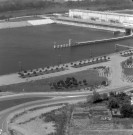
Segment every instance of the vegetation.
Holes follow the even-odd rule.
[[[128,116],[128,118],[132,117],[133,119],[133,105],[127,104],[129,103],[125,103],[121,106],[120,111],[124,118],[125,116],[127,118]]]
[[[58,91],[59,90],[66,90],[64,89],[71,90],[75,90],[76,88],[76,90],[80,88],[80,87],[83,88],[88,88],[88,85],[90,90],[97,87],[101,85],[103,86],[107,86],[108,81],[107,83],[107,81],[103,81],[100,83],[96,83],[90,86],[89,81],[88,83],[86,79],[80,80],[78,80],[73,77],[67,77],[66,80],[60,80],[56,82],[50,83],[51,90],[52,89],[54,89]]]
[[[129,65],[131,65],[133,62],[133,58],[131,56],[130,58],[126,60],[126,64]]]
[[[57,90],[61,89],[62,90],[63,88],[67,88],[66,89],[75,87],[76,88],[80,85],[81,86],[85,85],[86,86],[87,85],[87,81],[85,79],[82,81],[76,81],[78,80],[73,77],[67,77],[65,81],[61,80],[59,80],[59,81],[55,83],[55,82],[50,84],[51,86],[51,88],[53,88]]]
[[[56,129],[56,133],[54,133],[54,135],[65,135],[65,134],[67,123],[70,119],[69,120],[70,116],[71,107],[67,106],[65,106],[57,110],[54,110],[48,113],[44,114],[41,115],[40,118],[44,118],[44,121],[47,122],[54,122],[55,124]],[[49,134],[52,135],[53,135],[53,134]]]
[[[55,77],[33,81],[29,81],[24,83],[8,85],[6,86],[0,86],[0,90],[5,91],[22,92],[24,88],[25,92],[49,92],[61,90],[67,91],[78,90],[82,88],[91,87],[93,90],[93,88],[97,88],[98,85],[102,85],[100,84],[104,81],[108,82],[107,78],[105,77],[100,77],[97,71],[95,70],[84,70],[86,71],[82,71],[75,73],[68,74]],[[75,86],[71,87],[69,86],[67,89],[62,87],[62,89],[56,89],[52,88],[51,90],[51,88],[53,83],[58,84],[56,83],[62,80],[65,81],[67,77],[68,78],[72,78],[72,77],[77,79],[78,83],[82,83],[82,84],[78,84],[78,87],[73,87]],[[85,81],[86,79],[87,84],[88,85],[83,85],[83,79]],[[81,81],[82,79],[82,82]]]
[[[133,105],[131,105],[131,97],[125,93],[124,92],[118,93],[114,92],[110,92],[109,97],[105,92],[104,94],[100,94],[97,92],[93,92],[93,94],[91,100],[90,100],[90,96],[88,96],[89,98],[89,100],[86,101],[88,102],[92,101],[93,104],[98,103],[103,101],[107,101],[106,103],[108,107],[112,112],[113,109],[117,109],[120,110],[121,116],[124,117],[129,117],[127,118],[133,117]]]
[[[117,99],[113,97],[110,97],[108,101],[108,107],[111,111],[113,108],[119,108],[119,104]]]
[[[92,100],[91,98],[92,103],[97,103],[102,101],[102,99],[101,95],[97,92],[94,91],[93,93]]]
[[[128,82],[132,82],[133,74],[133,67],[132,69],[133,62],[133,58],[131,57],[121,63],[122,69],[123,69],[123,73],[125,77],[125,78]]]
[[[109,98],[107,93],[100,94],[94,90],[93,89],[93,94],[90,99],[90,96],[87,97],[87,102],[90,103],[88,102],[95,103],[99,103],[100,102],[101,103],[103,101],[107,101]]]
[[[62,12],[66,11],[70,8],[80,8],[92,10],[114,10],[131,8],[132,10],[133,6],[132,1],[130,0],[97,0],[91,1],[93,0],[87,0],[75,2],[74,1],[64,2],[64,0],[56,0],[56,2],[52,1],[42,0],[8,0],[2,1],[4,0],[0,1],[0,12],[13,11],[15,11],[20,10],[20,11],[24,13],[22,10],[27,10],[25,14],[30,13],[30,10],[34,10],[33,9],[35,10],[31,12],[33,13],[34,11],[34,14],[39,13],[38,11],[39,9],[41,14],[43,9],[43,13],[45,12],[49,13],[54,12]],[[15,14],[13,13],[7,14],[9,13],[6,13],[3,15],[5,16],[1,15],[2,19],[4,17],[8,17],[6,16],[9,15],[9,18],[11,14],[13,15]]]

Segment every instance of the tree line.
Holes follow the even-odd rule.
[[[113,9],[128,8],[133,8],[133,5],[131,1],[129,0],[93,0],[95,1],[90,0],[78,1],[73,1],[63,2],[56,0],[47,1],[41,0],[35,1],[31,0],[25,1],[24,2],[20,0],[12,0],[5,2],[1,2],[0,5],[0,10],[1,12],[8,11],[13,11],[20,10],[31,9],[36,8],[34,9],[42,8],[46,9],[50,7],[58,6],[70,8],[85,8],[90,9],[88,8],[95,7],[96,9],[100,9],[100,6],[102,11],[102,9],[109,10]]]

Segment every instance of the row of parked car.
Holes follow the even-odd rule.
[[[124,57],[127,57],[133,55],[133,50],[128,50],[126,51],[120,52],[120,55]]]
[[[102,57],[93,58],[79,61],[75,62],[72,63],[72,67],[76,67],[76,68],[84,66],[89,65],[95,64],[108,61],[110,60],[110,57],[106,56],[100,56]]]
[[[52,73],[58,72],[66,70],[69,66],[72,67],[77,67],[75,68],[80,67],[87,65],[90,65],[102,62],[105,62],[110,60],[110,57],[104,56],[101,57],[93,58],[79,61],[68,63],[70,64],[61,64],[58,66],[50,66],[43,68],[34,69],[30,70],[25,70],[21,71],[18,73],[20,76],[20,77],[24,78],[36,76],[47,74]]]
[[[62,71],[67,70],[65,69],[69,66],[65,64],[61,64],[63,65],[55,66],[47,66],[49,67],[35,69],[27,70],[20,71],[18,74],[21,75],[19,76],[23,78],[37,76],[51,73]]]

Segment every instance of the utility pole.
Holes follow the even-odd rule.
[[[19,61],[19,72],[23,71],[22,70],[22,63],[23,62]]]
[[[73,45],[72,44],[72,39],[69,39],[69,46]]]
[[[61,63],[61,55],[60,54],[58,55],[59,59],[59,66]]]
[[[92,59],[92,51],[90,47],[90,56]]]
[[[115,48],[115,52],[118,52],[118,47],[116,43]]]

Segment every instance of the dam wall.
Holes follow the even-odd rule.
[[[118,31],[126,33],[125,32],[125,28],[121,26],[118,26],[106,24],[105,25],[103,24],[98,23],[100,24],[95,23],[97,24],[90,22],[92,23],[81,21],[77,21],[76,19],[76,21],[69,18],[62,18],[58,17],[60,18],[54,18],[55,23],[63,24],[68,25],[70,25],[82,27],[86,27],[98,29],[109,31],[113,31],[114,32]],[[109,42],[118,41],[126,39],[131,38],[133,37],[133,34],[129,35],[128,35],[120,37],[105,39],[91,41],[79,42],[66,44],[58,45],[54,45],[55,50],[56,48],[58,49],[68,47],[74,47],[84,45],[96,44],[100,43],[104,43]]]
[[[123,40],[131,38],[133,38],[133,34],[129,35],[120,37],[105,39],[98,40],[88,41],[81,42],[71,43],[69,41],[69,44],[55,45],[54,44],[54,49],[55,49],[58,48],[56,49],[71,47],[81,46],[86,45],[90,45],[94,44],[103,43],[117,41]]]
[[[133,37],[133,34],[127,36],[125,36],[114,38],[105,39],[99,40],[89,41],[83,42],[79,42],[74,45],[71,46],[87,45],[93,44],[102,43],[110,42],[117,41],[131,38]]]
[[[115,32],[116,31],[125,32],[125,29],[117,28],[110,27],[104,26],[102,26],[98,25],[100,26],[93,24],[86,24],[73,22],[69,22],[61,20],[55,20],[55,23],[60,24],[69,25],[81,27],[86,27],[96,29],[110,31]]]

